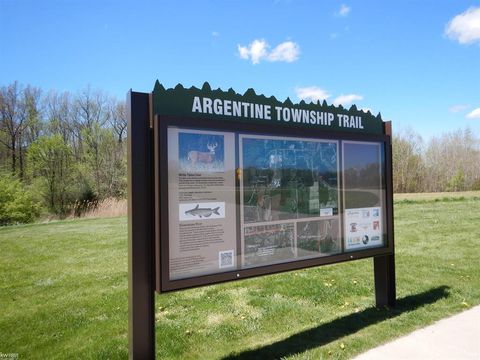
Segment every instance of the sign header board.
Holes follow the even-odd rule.
[[[225,92],[219,89],[213,91],[208,83],[204,83],[202,90],[195,87],[187,89],[180,84],[172,89],[166,89],[157,81],[153,92],[154,114],[170,116],[180,116],[194,118],[221,120],[233,122],[242,122],[262,124],[270,126],[280,126],[304,128],[313,128],[326,131],[349,132],[365,134],[383,134],[383,122],[380,114],[374,116],[368,111],[358,110],[354,104],[348,110],[340,106],[327,105],[326,101],[314,103],[307,103],[303,100],[297,104],[292,103],[289,98],[282,102],[271,96],[257,95],[253,89],[249,89],[243,95],[236,93],[232,88]]]

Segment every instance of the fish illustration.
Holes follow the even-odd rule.
[[[213,214],[220,215],[218,211],[220,207],[212,208],[200,208],[198,203],[195,208],[185,211],[185,215],[188,215],[199,216],[200,218],[205,217],[209,217]]]

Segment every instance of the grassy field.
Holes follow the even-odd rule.
[[[480,200],[475,196],[465,196],[458,200],[397,201],[395,207],[397,290],[398,304],[395,309],[374,308],[373,268],[371,259],[362,260],[156,296],[156,317],[157,359],[274,359],[346,359],[402,335],[480,303]],[[89,219],[0,228],[0,353],[18,353],[20,359],[123,359],[127,357],[127,257],[126,218]]]

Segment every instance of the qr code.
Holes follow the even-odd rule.
[[[233,250],[229,250],[227,251],[220,251],[219,254],[219,268],[221,268],[230,267],[234,265],[234,254]]]

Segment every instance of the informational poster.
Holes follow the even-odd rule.
[[[385,245],[385,224],[384,208],[383,151],[380,143],[264,135],[234,131],[230,132],[167,127],[168,172],[169,280],[176,280],[327,256]]]
[[[225,132],[171,128],[167,130],[168,142],[168,188],[169,210],[169,280],[174,280],[232,270],[236,267],[236,219],[235,178],[235,137],[233,133]]]
[[[239,157],[241,170],[240,195],[242,267],[251,267],[296,260],[304,258],[330,255],[341,252],[339,212],[338,141],[294,138],[239,134]]]
[[[346,250],[352,250],[375,246],[379,246],[383,245],[381,207],[372,207],[366,208],[345,209],[345,228]]]
[[[346,251],[359,250],[366,248],[384,246],[383,232],[385,228],[382,211],[385,207],[385,191],[382,178],[383,160],[382,148],[379,143],[348,141],[342,141],[343,153],[344,213],[344,242]]]

